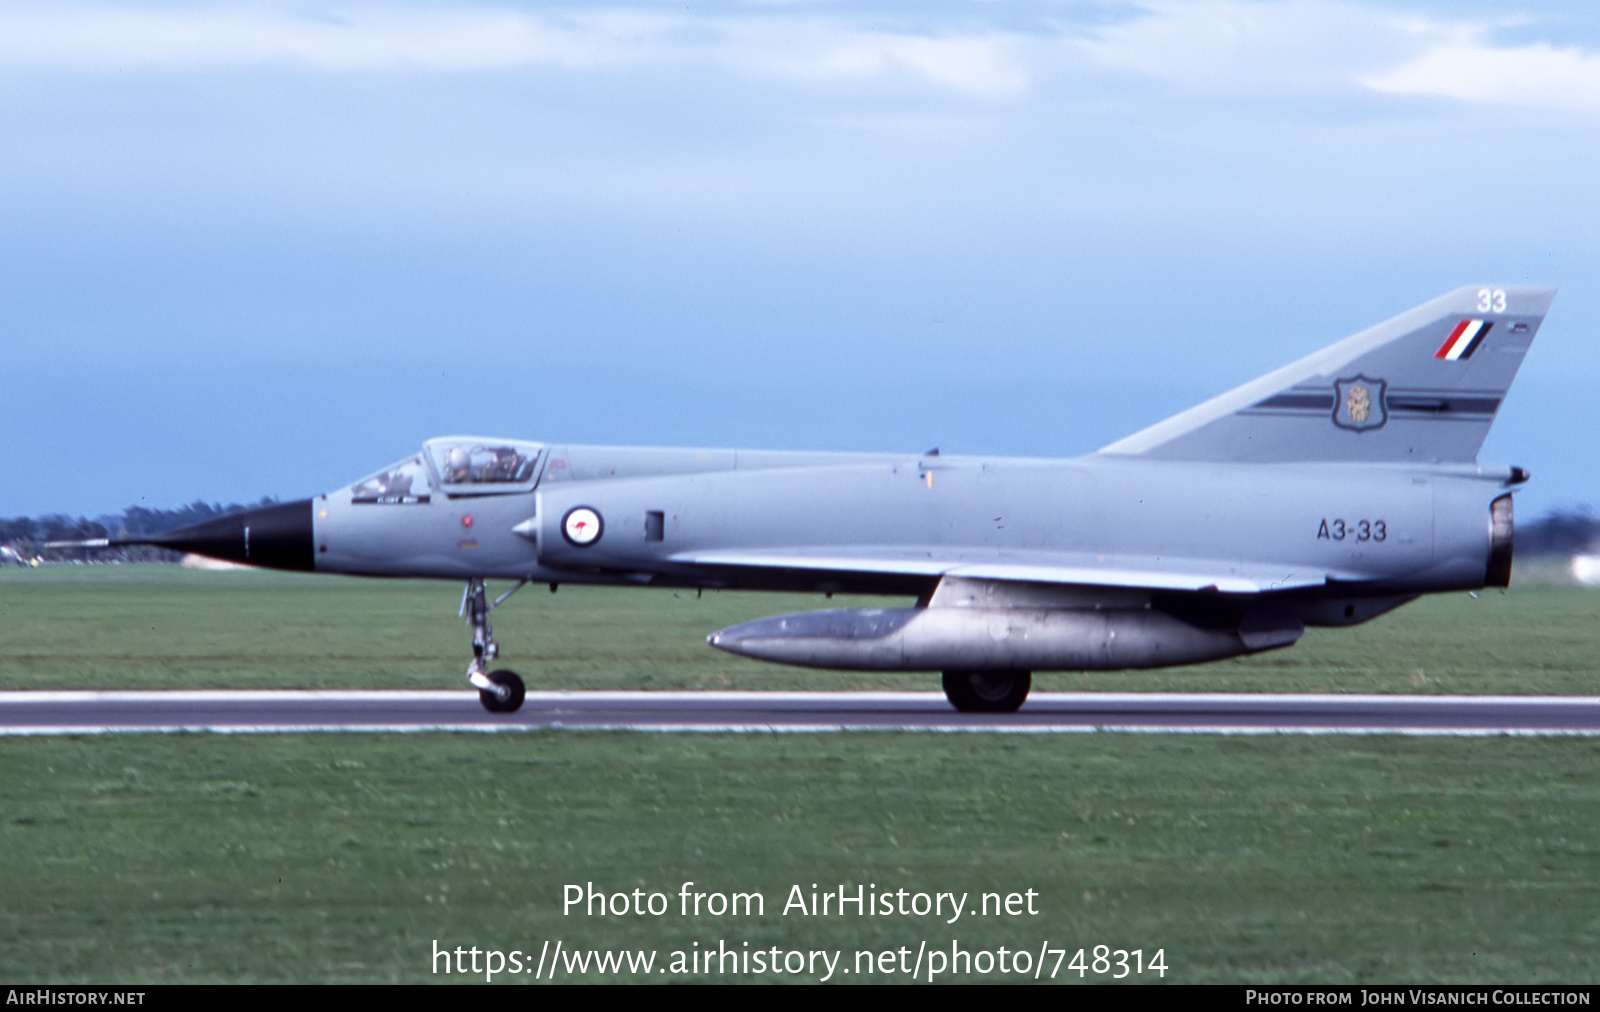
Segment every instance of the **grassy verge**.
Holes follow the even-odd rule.
[[[1176,981],[1583,981],[1596,974],[1600,743],[1585,740],[1223,739],[1092,735],[1017,739],[899,734],[824,736],[645,736],[539,733],[492,736],[148,736],[0,741],[0,973],[12,979],[69,981],[428,980],[431,945],[530,950],[557,938],[568,946],[691,950],[694,943],[879,950],[907,945],[1160,948]],[[466,645],[451,585],[133,567],[0,573],[0,688],[457,687]],[[1041,678],[1046,687],[1595,693],[1600,594],[1540,586],[1512,593],[1428,598],[1357,630],[1313,631],[1291,650],[1193,669]],[[495,616],[508,659],[536,684],[560,687],[933,687],[929,679],[806,672],[748,662],[706,648],[705,632],[763,614],[828,606],[812,597],[530,588]],[[1038,917],[962,919],[782,916],[789,887],[813,882],[970,893],[1038,891]],[[762,892],[764,917],[562,917],[561,887],[591,881],[605,890],[676,890],[687,879],[709,890]]]
[[[846,950],[929,946],[1094,947],[1164,949],[1170,982],[1585,981],[1600,972],[1600,848],[1600,742],[1572,739],[1164,738],[1100,735],[1007,739],[939,735],[695,736],[534,733],[490,736],[165,736],[0,740],[0,977],[33,981],[430,981],[431,943],[538,951],[545,939],[580,947],[673,949],[737,946]],[[1038,893],[1036,917],[804,917],[780,912],[791,885]],[[675,893],[686,879],[706,890],[762,892],[765,917],[562,916],[565,883]]]
[[[468,635],[455,616],[460,588],[446,583],[365,580],[258,572],[194,572],[159,565],[0,571],[0,688],[458,688],[468,655]],[[1313,630],[1294,648],[1215,664],[1147,672],[1044,675],[1039,687],[1064,689],[1518,693],[1592,694],[1600,691],[1600,665],[1593,645],[1600,626],[1600,592],[1534,585],[1472,599],[1463,594],[1426,598],[1354,630]],[[732,657],[705,646],[704,636],[725,626],[769,614],[874,602],[803,596],[565,587],[556,595],[530,586],[493,614],[505,664],[521,671],[533,688],[934,688],[929,676],[875,676],[790,669]]]

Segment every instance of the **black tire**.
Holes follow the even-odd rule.
[[[1026,699],[1031,688],[1031,672],[944,672],[942,682],[948,700],[959,712],[972,712],[1008,713],[1017,711]]]
[[[525,686],[521,678],[512,670],[503,669],[490,672],[487,677],[498,686],[504,686],[508,691],[504,697],[495,692],[480,689],[480,700],[484,708],[492,713],[512,713],[520,709],[525,699]]]

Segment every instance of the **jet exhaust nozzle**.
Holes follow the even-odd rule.
[[[1514,537],[1513,502],[1510,494],[1498,497],[1491,503],[1489,532],[1490,548],[1484,580],[1484,586],[1505,588],[1510,586],[1513,555]]]

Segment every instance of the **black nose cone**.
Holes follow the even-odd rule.
[[[154,537],[147,542],[177,551],[193,553],[227,561],[268,568],[309,571],[314,569],[312,500],[307,499],[237,512]]]

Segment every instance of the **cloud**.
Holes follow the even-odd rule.
[[[583,65],[621,58],[643,32],[641,26],[616,18],[602,19],[599,28],[569,27],[509,11],[481,9],[436,12],[398,8],[365,8],[338,18],[313,18],[279,11],[211,9],[187,12],[65,6],[37,11],[8,10],[0,14],[0,66],[9,69],[61,69],[83,71],[238,68],[273,63],[290,63],[337,71],[406,67],[440,70],[466,70],[545,63]]]
[[[903,77],[944,91],[984,98],[1006,97],[1026,90],[1027,76],[1009,36],[995,31],[871,30],[838,18],[789,14],[698,16],[629,8],[583,8],[535,15],[503,8],[469,6],[436,8],[387,5],[340,8],[336,16],[314,17],[291,10],[206,8],[182,11],[64,5],[0,11],[0,71],[70,71],[74,72],[224,70],[281,64],[337,72],[401,69],[447,72],[545,66],[568,68],[656,65],[730,67],[759,75],[812,82],[855,81]]]
[[[1430,19],[1371,4],[1330,3],[1317,0],[1266,3],[1255,0],[1207,0],[1179,3],[1158,1],[1144,6],[1142,15],[1087,34],[1080,47],[1085,56],[1107,68],[1128,71],[1204,92],[1245,92],[1270,95],[1274,89],[1353,89],[1382,94],[1443,97],[1471,103],[1519,106],[1585,112],[1600,108],[1600,55],[1546,43],[1498,45],[1491,40],[1495,27],[1536,28],[1525,19],[1510,17],[1499,25]]]
[[[989,31],[963,35],[870,31],[838,22],[792,22],[751,21],[729,27],[724,55],[747,69],[794,79],[822,82],[851,82],[896,75],[918,78],[952,92],[980,98],[1004,98],[1023,94],[1029,86],[1028,57],[1029,40],[1021,36]]]
[[[1429,45],[1420,55],[1386,71],[1365,76],[1361,83],[1384,94],[1440,97],[1471,103],[1537,108],[1573,112],[1600,111],[1600,57],[1572,47],[1562,48],[1543,43],[1499,48],[1486,43],[1483,28],[1462,28],[1443,33],[1447,38]]]
[[[940,94],[991,101],[1028,97],[1042,80],[1065,82],[1070,93],[1083,94],[1130,75],[1183,89],[1190,97],[1295,95],[1311,90],[1443,97],[1468,102],[1582,111],[1600,109],[1600,56],[1550,43],[1495,45],[1487,25],[1420,17],[1381,5],[1307,0],[1149,0],[1095,8],[1107,21],[1060,19],[1019,27],[929,13],[891,21],[863,8],[732,7],[705,14],[638,5],[541,7],[536,13],[505,6],[354,3],[337,6],[205,5],[190,7],[78,4],[12,4],[0,9],[0,73],[226,71],[269,66],[339,73],[394,70],[445,73],[544,67],[569,70],[649,68],[724,72],[796,86],[895,86],[904,82]]]
[[[1186,87],[1223,90],[1292,84],[1326,84],[1347,81],[1352,67],[1380,67],[1412,50],[1410,35],[1389,15],[1365,6],[1319,2],[1262,3],[1251,0],[1200,0],[1196,2],[1158,2],[1142,5],[1142,15],[1087,33],[1080,45],[1084,56],[1103,66],[1167,80]]]

